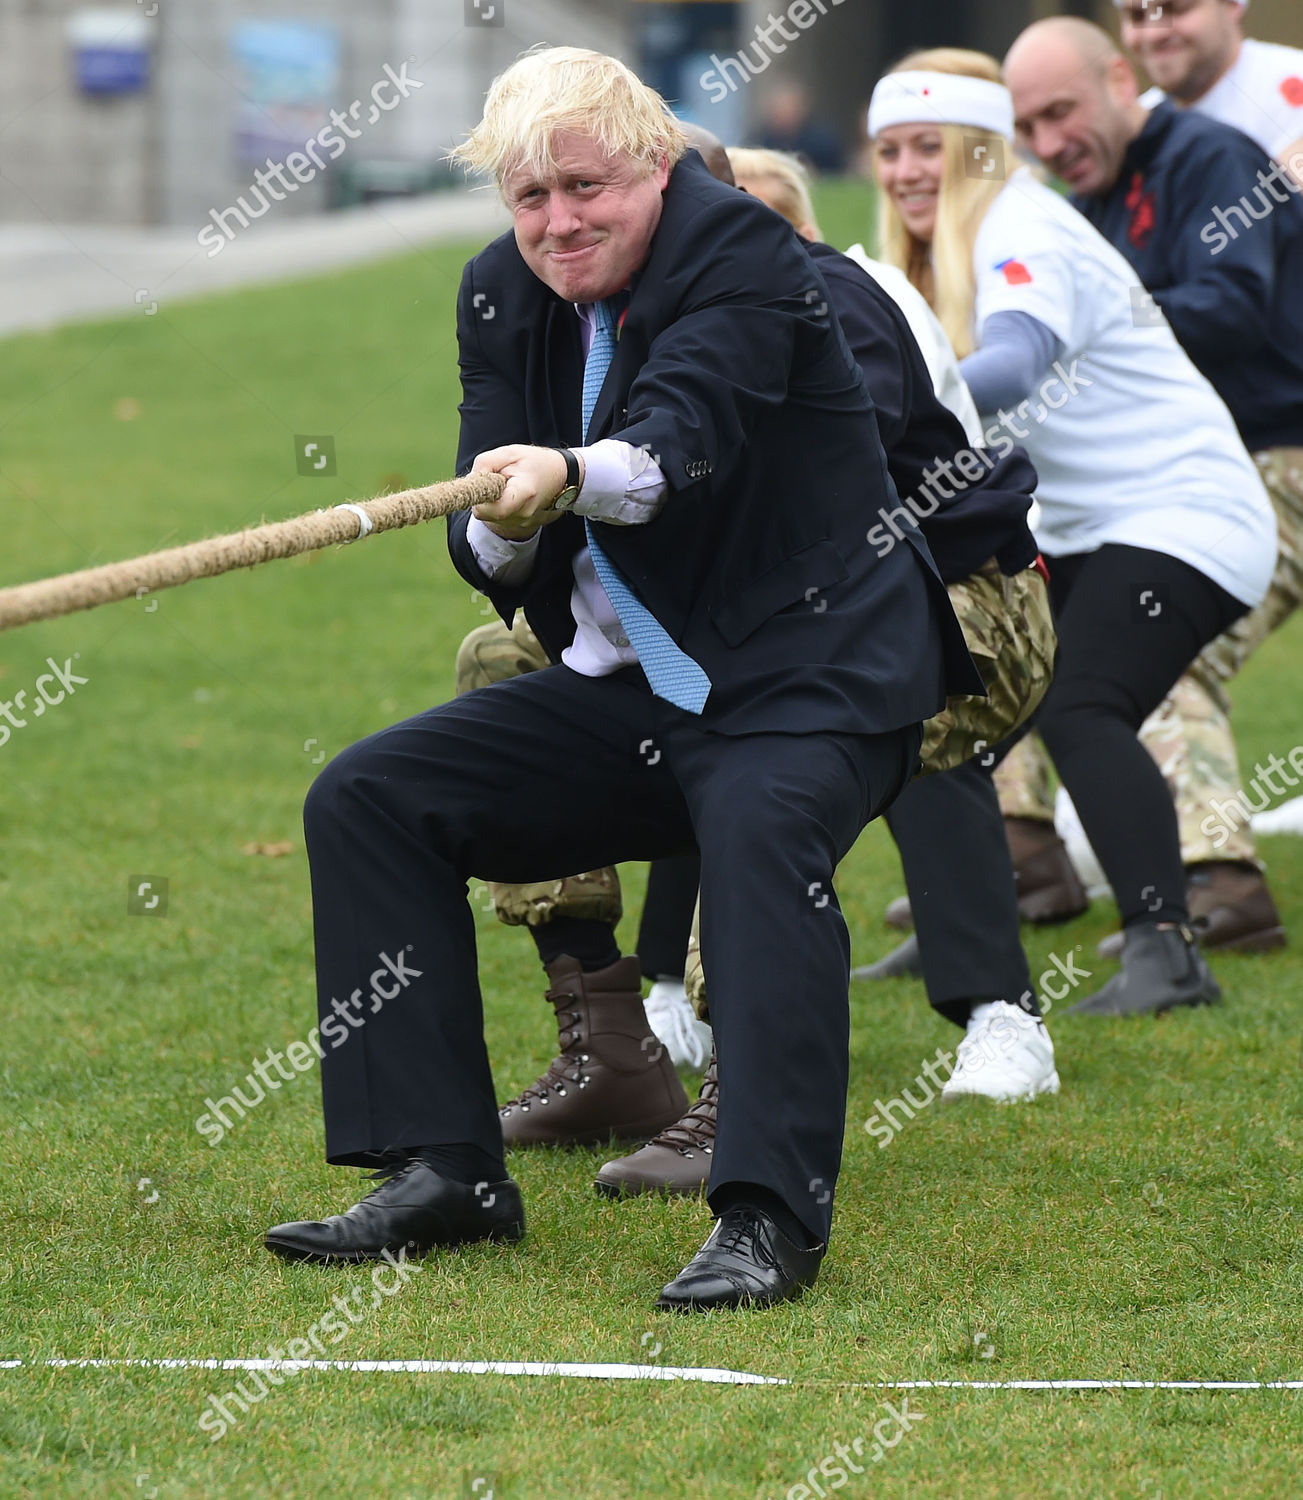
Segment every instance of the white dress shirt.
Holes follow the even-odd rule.
[[[608,439],[574,450],[583,457],[585,472],[582,490],[572,509],[576,514],[615,525],[642,525],[654,518],[664,501],[667,485],[659,465],[643,450],[618,440]],[[577,628],[574,640],[562,653],[562,663],[585,676],[599,677],[638,663],[637,653],[629,642],[596,573],[588,546],[577,551],[573,563],[574,586],[570,601]],[[467,540],[481,570],[493,582],[516,588],[527,580],[534,565],[540,532],[521,542],[501,537],[473,515],[468,523]],[[583,348],[587,356],[596,323],[592,304],[575,304],[582,326]]]

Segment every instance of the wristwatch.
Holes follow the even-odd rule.
[[[562,447],[554,449],[561,454],[566,464],[566,482],[564,487],[551,503],[550,509],[560,511],[566,511],[572,508],[579,496],[581,484],[579,459],[572,450]]]

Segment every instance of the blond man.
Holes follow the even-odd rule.
[[[863,510],[889,501],[883,456],[862,382],[827,308],[826,287],[785,223],[706,172],[661,100],[616,59],[564,47],[527,54],[495,82],[461,158],[497,179],[514,228],[467,264],[457,306],[463,398],[458,467],[505,477],[503,496],[450,524],[453,562],[508,620],[520,606],[555,665],[462,696],[346,750],[317,780],[304,813],[314,890],[319,1006],[326,1008],[382,943],[401,943],[419,978],[323,1061],[328,1157],[339,1164],[379,1164],[387,1179],[347,1214],[278,1226],[266,1239],[275,1254],[316,1261],[376,1258],[409,1241],[419,1250],[524,1234],[520,1191],[507,1175],[483,1032],[468,879],[534,882],[621,861],[701,851],[703,948],[717,977],[711,1005],[724,1093],[708,1201],[717,1221],[701,1251],[660,1293],[659,1307],[685,1311],[775,1303],[812,1285],[826,1250],[842,1144],[848,1065],[848,940],[832,883],[839,858],[911,777],[927,719],[948,694],[982,691],[942,583],[920,538],[879,557],[863,543]],[[556,1088],[586,1088],[589,1058],[580,1052]],[[795,1001],[807,1019],[797,1036],[782,1024]]]

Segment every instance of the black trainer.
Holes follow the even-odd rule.
[[[1122,970],[1099,990],[1069,1008],[1068,1013],[1114,1016],[1161,1013],[1179,1006],[1196,1006],[1218,1002],[1223,994],[1188,928],[1145,925],[1128,928],[1121,956]]]
[[[875,981],[905,977],[922,977],[922,968],[918,937],[912,932],[904,941],[877,963],[851,968],[850,979]]]

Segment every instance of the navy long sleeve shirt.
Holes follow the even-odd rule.
[[[1155,107],[1139,136],[1130,144],[1115,185],[1105,194],[1070,200],[1134,267],[1139,279],[1166,316],[1182,346],[1228,406],[1249,451],[1303,444],[1303,193],[1289,189],[1283,172],[1257,144],[1234,128],[1163,101]]]

